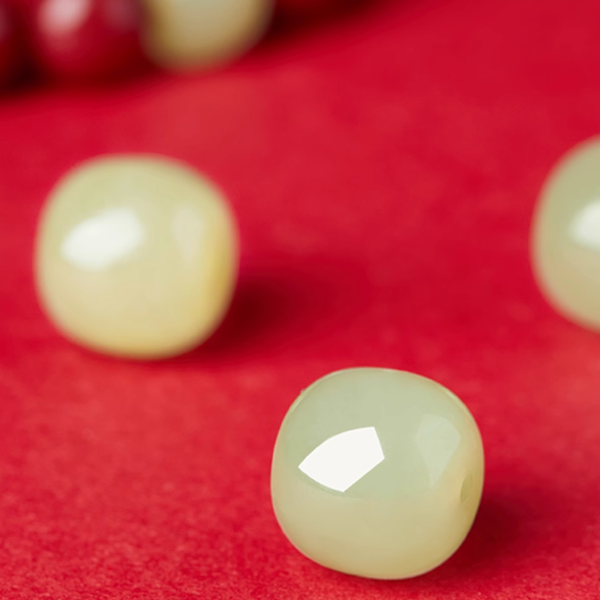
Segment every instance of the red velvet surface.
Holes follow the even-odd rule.
[[[528,228],[536,195],[551,165],[573,144],[600,131],[600,4],[595,0],[392,0],[372,3],[359,12],[267,42],[243,61],[221,72],[186,79],[160,75],[100,92],[45,89],[0,99],[0,596],[1,600],[192,599],[352,600],[357,599],[600,599],[600,336],[569,324],[548,307],[534,285],[528,261]],[[331,370],[360,365],[379,365],[414,371],[441,381],[466,401],[480,424],[487,452],[487,478],[481,510],[468,540],[452,559],[436,571],[411,581],[377,583],[324,570],[298,554],[280,533],[269,504],[270,455],[281,418],[302,387]],[[244,250],[239,289],[227,322],[206,346],[178,360],[149,364],[116,361],[78,349],[58,336],[37,307],[30,271],[36,218],[49,187],[73,164],[102,152],[164,152],[205,170],[228,192],[239,218]]]

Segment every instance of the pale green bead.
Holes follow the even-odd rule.
[[[543,293],[555,308],[573,321],[596,330],[600,330],[600,137],[584,142],[572,150],[556,165],[542,190],[534,218],[532,230],[532,262],[537,281]]]
[[[194,170],[173,160],[144,156],[113,156],[95,159],[84,163],[66,175],[51,193],[39,222],[35,265],[38,294],[46,313],[64,335],[87,347],[113,355],[138,358],[160,358],[180,354],[204,341],[217,327],[227,310],[237,279],[238,257],[237,232],[233,217],[220,190]]]
[[[337,372],[319,380],[302,393],[290,409],[280,429],[273,456],[271,486],[275,514],[285,534],[298,550],[321,565],[350,574],[381,579],[400,579],[419,575],[436,567],[450,557],[461,544],[472,526],[481,498],[484,475],[484,454],[478,427],[465,405],[453,394],[437,383],[413,374],[385,369],[363,368]]]
[[[147,51],[157,64],[173,70],[186,70],[210,67],[236,58],[255,44],[266,31],[273,11],[273,0],[144,0],[148,15],[145,31],[145,43]]]

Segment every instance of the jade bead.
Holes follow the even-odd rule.
[[[464,404],[450,391],[433,381],[410,373],[378,368],[360,368],[337,372],[320,379],[303,392],[291,407],[281,426],[274,450],[271,479],[272,500],[276,517],[285,535],[300,552],[323,566],[349,574],[380,579],[404,579],[430,571],[448,559],[462,543],[472,526],[481,498],[484,476],[484,458],[482,442],[476,422]]]
[[[271,0],[145,0],[148,16],[145,34],[145,46],[150,57],[158,64],[168,69],[182,71],[213,67],[238,57],[259,41],[269,24],[273,8]]]
[[[561,314],[579,324],[600,331],[600,137],[585,141],[566,154],[553,169],[542,190],[533,220],[531,249],[533,270],[540,288],[547,299]]]
[[[173,160],[147,156],[109,156],[85,162],[66,175],[50,194],[39,223],[35,259],[35,268],[38,294],[45,312],[64,335],[82,345],[111,355],[144,359],[163,358],[183,353],[205,340],[216,328],[226,312],[236,283],[238,264],[237,232],[232,214],[221,191],[207,179],[187,166]]]

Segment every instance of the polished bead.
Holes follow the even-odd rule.
[[[17,22],[15,13],[9,4],[4,0],[0,0],[0,88],[5,86],[12,81],[22,61],[22,46],[20,42]]]
[[[532,257],[533,269],[540,288],[551,304],[562,314],[580,324],[600,331],[600,138],[595,138],[579,145],[565,155],[553,169],[543,188],[534,217],[532,231]]]
[[[451,392],[433,381],[410,373],[377,368],[361,368],[337,372],[321,379],[302,392],[285,417],[277,438],[273,457],[271,483],[272,500],[277,519],[285,534],[298,550],[321,565],[350,574],[379,579],[402,579],[422,574],[438,566],[453,554],[469,532],[480,502],[484,475],[484,454],[478,427],[465,405]]]
[[[137,358],[161,358],[185,352],[205,340],[219,324],[227,309],[236,282],[238,258],[236,227],[222,193],[209,181],[188,167],[174,161],[156,157],[117,156],[98,158],[85,163],[66,175],[51,193],[40,220],[36,253],[37,288],[44,310],[64,335],[85,346],[113,355]]]
[[[272,0],[207,0],[185,1],[161,0],[145,0],[149,16],[149,20],[145,37],[147,50],[156,63],[172,70],[190,70],[209,67],[231,60],[242,54],[257,42],[266,30],[270,20],[272,9]]]
[[[93,80],[119,76],[136,69],[142,62],[141,34],[143,22],[143,11],[139,0],[38,0],[30,15],[30,29],[39,64],[47,72],[62,79],[77,80]]]

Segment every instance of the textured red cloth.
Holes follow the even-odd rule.
[[[0,99],[0,599],[5,600],[165,600],[544,599],[600,599],[600,336],[567,323],[547,306],[534,285],[528,260],[528,230],[535,197],[551,165],[573,144],[600,131],[600,3],[596,0],[408,0],[375,3],[345,18],[269,41],[240,63],[219,73],[189,78],[159,76],[101,92],[37,90]],[[466,401],[480,424],[487,453],[487,480],[481,509],[469,539],[451,560],[431,574],[401,583],[362,580],[322,569],[297,553],[283,537],[273,517],[269,495],[270,456],[280,421],[302,387],[331,370],[364,364],[411,370],[442,382]],[[31,279],[32,244],[38,212],[50,187],[70,166],[99,152],[157,152],[183,159],[207,172],[228,192],[239,217],[243,241],[243,262],[238,293],[227,322],[207,345],[181,359],[150,364],[116,361],[83,351],[60,338],[38,309]]]

